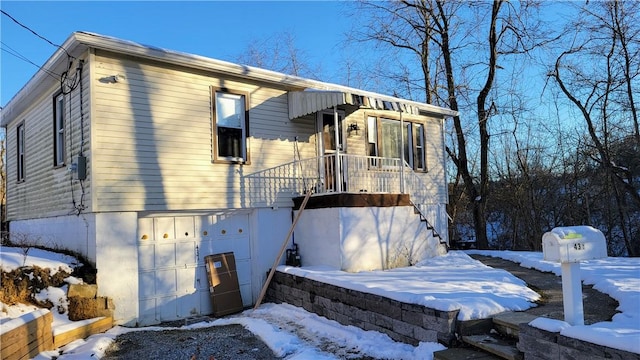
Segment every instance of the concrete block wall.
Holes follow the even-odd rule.
[[[615,349],[564,336],[559,333],[546,331],[523,323],[519,329],[519,337],[518,348],[524,355],[524,360],[574,360],[591,359],[596,360],[603,359],[640,360],[640,355],[622,350]]]
[[[387,334],[393,340],[415,345],[421,342],[439,342],[449,346],[455,339],[456,322],[458,311],[441,311],[418,305],[401,302],[376,295],[339,287],[321,282],[276,271],[267,291],[265,301],[277,303],[288,303],[345,325],[356,326],[365,330],[372,330]]]

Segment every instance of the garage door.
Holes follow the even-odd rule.
[[[139,325],[156,324],[160,322],[183,319],[191,316],[211,314],[212,308],[204,261],[205,256],[225,252],[234,252],[243,303],[246,307],[252,304],[251,281],[251,261],[248,214],[221,214],[205,216],[180,216],[140,218],[138,224],[139,300]]]

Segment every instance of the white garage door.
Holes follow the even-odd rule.
[[[251,281],[251,262],[248,214],[226,214],[205,216],[179,216],[140,218],[138,224],[139,297],[139,325],[156,324],[160,322],[182,319],[190,316],[211,314],[212,310],[204,260],[205,256],[218,253],[233,252],[236,260],[237,273],[244,305],[248,306],[252,304]]]

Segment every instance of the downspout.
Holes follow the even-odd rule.
[[[444,205],[439,202],[438,209],[440,214],[442,214],[441,206],[445,205],[444,206],[444,213],[446,217],[445,222],[447,231],[442,233],[446,236],[446,244],[448,248],[450,246],[449,237],[449,222],[453,223],[453,219],[451,217],[448,213],[447,209],[447,205],[449,202],[449,196],[448,175],[446,161],[446,143],[445,145],[446,137],[445,133],[446,125],[446,119],[444,116],[441,121],[442,148],[443,157],[441,161],[443,168],[445,188],[445,192]],[[441,223],[439,220],[439,226]]]
[[[339,119],[338,115],[337,106],[333,105],[334,119],[334,128],[336,149],[335,150],[335,167],[334,174],[336,186],[335,192],[341,193],[342,189],[341,190],[342,184],[340,173],[340,149],[341,143],[340,145],[339,128]]]
[[[400,190],[401,194],[405,194],[405,178],[404,173],[405,169],[404,166],[405,162],[404,155],[404,129],[403,114],[402,109],[399,110],[400,114],[401,136],[400,143],[400,148],[401,146],[400,153],[401,158],[400,167]]]

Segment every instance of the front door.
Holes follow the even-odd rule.
[[[320,170],[324,178],[324,190],[328,192],[333,192],[338,191],[338,183],[336,175],[341,173],[339,161],[336,160],[336,154],[343,153],[345,149],[344,144],[343,126],[342,124],[344,116],[343,112],[338,112],[338,135],[336,140],[335,116],[333,111],[326,111],[318,113],[317,123],[319,138],[319,153],[324,156],[320,164]]]

